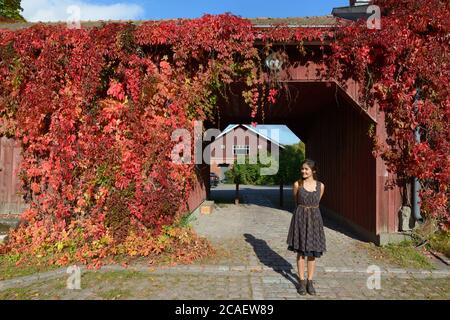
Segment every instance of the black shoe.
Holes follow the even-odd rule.
[[[300,282],[297,288],[297,292],[301,295],[306,295],[306,280],[300,280]]]
[[[308,280],[307,283],[307,288],[306,286],[307,292],[311,295],[316,295],[316,292],[313,286],[313,282],[312,280]]]

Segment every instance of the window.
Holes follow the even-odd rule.
[[[233,145],[233,155],[244,154],[244,155],[248,155],[249,153],[249,145]]]

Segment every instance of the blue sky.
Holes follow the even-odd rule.
[[[146,1],[145,10],[145,18],[163,18],[186,17],[198,17],[206,13],[216,14],[228,12],[245,17],[281,17],[304,16],[326,15],[330,14],[333,7],[340,6],[348,4],[348,0],[318,0],[314,1],[300,0],[278,0],[274,1],[260,0],[174,0],[168,1]]]
[[[105,0],[22,0],[23,14],[26,19],[30,21],[67,21],[71,15],[79,14],[82,20],[106,20],[149,19],[190,18],[199,17],[206,13],[215,14],[229,12],[244,17],[293,17],[329,15],[333,7],[345,6],[349,4],[349,0],[275,0],[270,1],[262,0],[159,0],[137,1]],[[79,8],[79,13],[69,9],[72,5]]]

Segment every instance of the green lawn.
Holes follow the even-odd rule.
[[[19,259],[19,255],[13,255],[9,254],[7,255],[0,255],[0,280],[4,280],[22,276],[24,276],[56,269],[59,267],[53,265],[49,266],[44,259],[36,259],[31,262],[31,261],[23,265],[15,265]]]
[[[403,268],[419,269],[423,269],[430,270],[435,268],[428,259],[428,258],[418,251],[415,247],[412,241],[404,241],[397,244],[390,244],[383,246],[368,245],[367,248],[369,253],[373,258],[383,260],[387,262],[391,263]]]

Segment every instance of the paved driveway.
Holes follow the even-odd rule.
[[[287,250],[286,239],[293,208],[292,189],[288,188],[284,191],[284,209],[279,208],[279,187],[270,187],[240,186],[240,192],[243,204],[220,204],[234,198],[234,185],[221,185],[211,190],[211,196],[218,204],[212,215],[197,215],[197,219],[193,224],[198,233],[210,239],[224,253],[215,259],[214,264],[245,268],[251,270],[263,270],[262,274],[250,276],[254,298],[296,298],[295,285],[298,280],[295,254]],[[430,271],[400,268],[381,260],[374,260],[368,253],[364,242],[333,220],[324,217],[325,231],[328,251],[317,261],[316,280],[319,296],[325,298],[394,298],[439,297],[448,299],[450,290],[449,268],[435,261],[436,270]],[[372,270],[380,270],[381,278],[381,290],[370,290],[367,286],[368,277],[374,274]],[[416,286],[422,290],[417,291]]]

